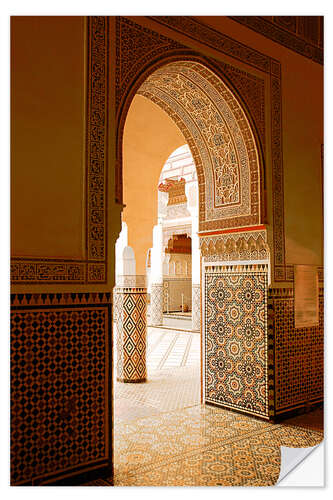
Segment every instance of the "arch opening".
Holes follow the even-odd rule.
[[[159,64],[157,69],[153,69],[137,90],[136,95],[144,96],[165,111],[178,127],[190,149],[196,166],[199,186],[199,232],[262,225],[264,215],[262,206],[264,197],[261,175],[261,158],[253,129],[248,118],[248,114],[233,91],[229,87],[212,69],[194,59],[178,60],[163,65]],[[119,124],[120,144],[122,143],[122,122],[124,118],[120,118]],[[117,151],[121,161],[121,151]]]
[[[203,360],[203,341],[206,335],[206,319],[202,320],[202,298],[206,292],[206,282],[200,281],[206,272],[205,263],[214,261],[213,272],[217,272],[215,263],[223,258],[233,265],[240,261],[265,260],[264,267],[260,271],[267,275],[268,252],[266,234],[262,221],[261,165],[256,140],[246,113],[238,99],[222,79],[209,68],[195,60],[174,60],[158,67],[143,81],[137,90],[136,96],[150,102],[165,113],[181,133],[192,155],[196,174],[198,199],[196,221],[189,233],[179,230],[177,235],[184,235],[183,240],[191,238],[191,255],[195,247],[197,259],[194,266],[192,258],[192,272],[196,272],[195,283],[192,276],[192,326],[196,321],[196,330],[202,332],[201,355]],[[181,204],[187,209],[188,196],[180,178],[175,179],[171,177],[159,181],[159,191],[165,192],[172,188],[174,202],[164,196],[163,203],[158,203],[158,224],[154,226],[152,249],[145,248],[144,258],[146,263],[148,251],[150,280],[149,286],[150,300],[150,311],[149,324],[154,327],[163,325],[163,313],[166,305],[163,279],[166,266],[170,269],[170,262],[164,262],[160,255],[171,261],[175,234],[171,232],[166,240],[160,219]],[[215,374],[202,366],[200,377],[203,400],[224,404],[222,391],[217,391]],[[236,232],[226,243],[221,235]],[[238,398],[241,406],[250,407],[249,402]],[[220,275],[211,280],[214,285],[221,283]],[[264,408],[264,403],[258,411],[255,406],[253,412],[257,414]],[[203,264],[200,255],[200,239],[202,244]],[[235,277],[230,280],[230,287],[235,285]],[[215,304],[206,311],[213,311]],[[194,320],[194,308],[197,316]],[[260,348],[255,344],[254,350]],[[171,236],[172,244],[168,245]],[[212,387],[208,386],[211,379]]]

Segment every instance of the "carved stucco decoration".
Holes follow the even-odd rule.
[[[234,20],[248,27],[264,36],[313,61],[322,65],[324,57],[323,50],[323,16],[229,16]]]
[[[179,218],[190,217],[191,215],[187,208],[187,203],[182,203],[184,204],[179,204],[171,205],[167,206],[167,213],[163,220],[167,223],[168,219],[172,219]]]
[[[258,224],[260,220],[259,160],[255,141],[245,113],[232,93],[222,81],[210,70],[197,62],[183,61],[169,64],[155,71],[141,86],[137,93],[154,101],[172,116],[181,129],[190,147],[198,172],[199,194],[199,218],[200,230],[219,229],[223,219],[223,227],[238,227]]]
[[[253,231],[253,232],[226,234],[215,236],[209,236],[200,238],[200,247],[202,255],[206,261],[226,261],[249,260],[264,260],[269,258],[269,248],[267,242],[267,238],[266,231]]]
[[[269,97],[271,116],[272,190],[273,196],[273,245],[274,249],[273,266],[274,281],[293,281],[293,267],[286,265],[284,242],[284,207],[281,101],[281,66],[280,62],[213,29],[190,16],[153,16],[154,23],[165,25],[175,33],[179,32],[184,35],[181,45],[172,38],[172,34],[166,37],[151,29],[140,25],[138,18],[116,17],[116,106],[118,122],[116,180],[116,200],[122,204],[122,135],[127,112],[133,97],[145,78],[157,68],[161,67],[172,60],[196,60],[210,68],[223,79],[245,106],[254,131],[256,131],[261,143],[258,147],[262,157],[262,172],[264,172],[265,144],[265,88],[264,79],[254,75],[251,68],[261,71],[264,78],[268,77],[270,82]],[[164,101],[160,100],[154,95],[150,95],[151,99],[162,107],[181,129],[191,149],[196,165],[200,157],[194,138],[185,135],[186,128],[179,116]],[[233,58],[235,65],[205,56],[194,48],[197,41],[207,47]],[[237,61],[245,63],[250,70],[244,71],[237,68]],[[261,200],[262,223],[265,217],[264,207],[265,203],[263,195]],[[265,177],[261,175],[260,180],[262,194],[265,189]],[[211,221],[208,230],[217,229],[216,221]],[[204,182],[203,173],[197,168],[199,176],[198,182]],[[204,195],[199,196],[199,205],[205,204]],[[227,223],[224,228],[231,227]]]
[[[163,248],[167,247],[169,239],[173,237],[175,235],[186,234],[188,238],[189,237],[192,237],[192,228],[191,224],[185,224],[187,225],[167,226],[163,226]]]

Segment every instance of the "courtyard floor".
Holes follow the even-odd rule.
[[[148,327],[147,354],[148,382],[141,384],[127,384],[115,382],[114,391],[114,486],[267,486],[276,484],[280,471],[280,446],[295,447],[307,447],[316,445],[323,440],[322,410],[318,409],[310,413],[298,416],[278,424],[268,422],[220,408],[200,404],[200,335],[196,333]],[[89,485],[112,485],[111,480],[97,480]]]

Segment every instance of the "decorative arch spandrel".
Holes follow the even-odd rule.
[[[293,281],[288,271],[290,266],[286,266],[284,246],[284,204],[281,113],[281,63],[270,57],[221,34],[214,34],[207,26],[201,25],[191,35],[186,43],[184,37],[178,42],[177,29],[173,35],[163,35],[159,32],[158,25],[149,25],[147,19],[153,18],[141,18],[116,17],[115,63],[116,73],[116,152],[116,202],[122,204],[122,133],[128,109],[134,96],[144,81],[156,70],[174,61],[190,61],[200,63],[211,70],[224,82],[237,99],[249,123],[255,142],[259,159],[259,194],[260,224],[271,224],[272,237],[271,239],[274,281]],[[198,40],[200,34],[200,43],[210,48],[211,34],[215,36],[213,47],[219,52],[219,56],[210,57],[195,48],[190,39]],[[267,178],[266,165],[270,166],[272,186],[269,190],[271,201],[271,209],[272,213],[268,212],[267,197],[269,183]],[[213,224],[209,231],[219,231]],[[190,19],[186,16],[181,18],[185,23]],[[119,70],[125,58],[127,63]],[[138,54],[134,58],[133,49]],[[200,203],[205,203],[201,196]],[[123,37],[124,29],[127,35]],[[224,226],[228,231],[230,226]],[[265,157],[270,150],[270,155]]]

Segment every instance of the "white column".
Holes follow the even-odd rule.
[[[145,285],[145,276],[136,276],[136,262],[133,249],[129,246],[125,246],[120,256],[118,253],[116,281],[116,285],[113,291],[114,303],[114,322],[116,334],[117,356],[117,380],[121,382],[133,383],[146,381],[146,334],[147,326],[146,317],[147,291]]]
[[[116,262],[116,275],[120,275],[124,274],[123,267],[123,252],[124,248],[128,245],[128,228],[126,222],[122,222],[122,228],[118,238],[116,242],[115,248]]]
[[[192,216],[192,330],[200,330],[201,323],[200,306],[200,250],[199,246],[198,225],[198,215]]]
[[[153,233],[153,245],[151,259],[151,282],[150,305],[150,324],[153,326],[162,325],[163,321],[163,262],[164,258],[163,245],[163,233],[162,224],[158,224],[154,226]]]

